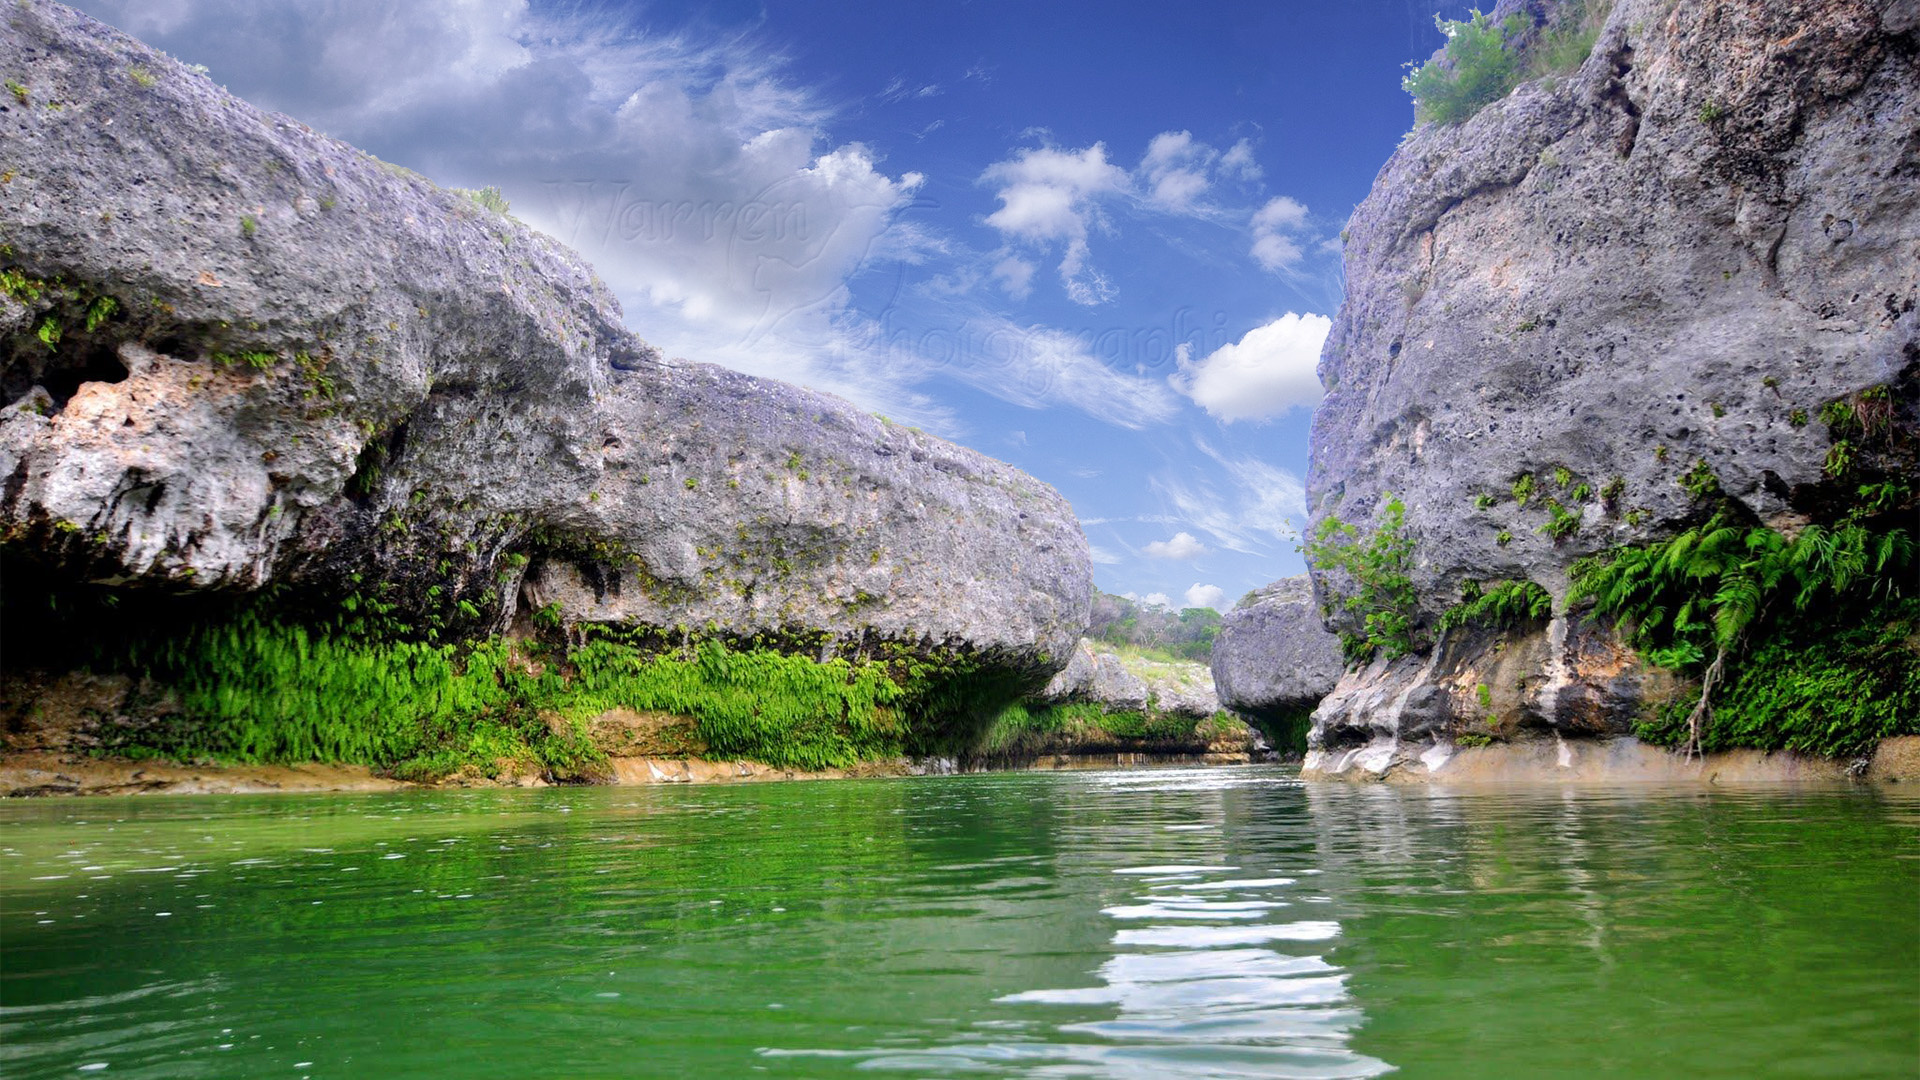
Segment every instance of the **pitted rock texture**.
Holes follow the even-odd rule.
[[[1415,585],[1429,620],[1458,597],[1462,580],[1531,579],[1564,596],[1568,566],[1582,554],[1671,535],[1704,511],[1679,481],[1704,460],[1725,492],[1763,522],[1792,524],[1844,497],[1822,472],[1830,436],[1819,420],[1795,425],[1839,396],[1896,380],[1920,363],[1920,63],[1910,5],[1854,0],[1723,0],[1675,5],[1662,0],[1618,0],[1588,60],[1572,75],[1529,82],[1459,126],[1422,125],[1393,156],[1349,224],[1346,298],[1320,362],[1327,397],[1315,416],[1309,497],[1314,525],[1331,515],[1364,524],[1391,492],[1404,502],[1416,549]],[[1577,530],[1559,541],[1544,532],[1550,498],[1581,517]],[[1511,492],[1523,474],[1536,483],[1524,508]],[[1322,576],[1323,595],[1339,594],[1347,583]]]
[[[1262,716],[1309,709],[1334,688],[1345,667],[1337,637],[1326,630],[1307,575],[1278,580],[1252,593],[1226,615],[1212,646],[1211,669],[1215,688],[1222,705],[1240,712]]]
[[[1222,710],[1212,687],[1208,668],[1196,662],[1149,660],[1101,650],[1099,642],[1082,639],[1065,667],[1053,677],[1037,699],[1044,704],[1089,702],[1109,711],[1148,712],[1205,719]]]
[[[828,650],[885,642],[976,653],[1038,681],[1064,663],[1088,619],[1091,579],[1086,542],[1068,504],[1049,487],[1003,463],[867,414],[836,398],[704,365],[666,360],[625,328],[612,294],[570,250],[502,215],[278,115],[265,114],[142,44],[46,0],[27,0],[0,13],[0,70],[24,89],[0,102],[5,178],[0,204],[0,265],[15,276],[0,303],[6,405],[0,421],[0,524],[9,546],[72,578],[188,591],[257,589],[270,583],[340,589],[352,578],[407,610],[437,607],[459,633],[500,632],[518,618],[622,622],[674,632],[785,639]]]
[[[1705,0],[1617,0],[1588,59],[1574,73],[1528,82],[1458,126],[1420,126],[1392,157],[1350,222],[1346,251],[1347,294],[1319,366],[1327,394],[1315,417],[1308,494],[1312,522],[1372,523],[1390,493],[1405,504],[1419,607],[1415,639],[1432,643],[1437,618],[1469,581],[1530,580],[1547,587],[1564,613],[1573,562],[1613,546],[1662,540],[1704,520],[1718,504],[1681,482],[1711,480],[1749,520],[1783,528],[1838,516],[1855,492],[1823,471],[1833,437],[1818,415],[1824,403],[1890,384],[1898,424],[1913,427],[1920,374],[1920,16],[1911,0]],[[1448,672],[1490,666],[1492,641],[1474,638],[1348,674],[1319,710],[1310,743],[1317,751],[1377,743],[1400,755],[1425,753],[1463,704]],[[1532,665],[1513,677],[1567,690],[1567,700],[1512,704],[1503,715],[1550,733],[1624,731],[1648,693],[1631,652],[1593,641],[1563,616],[1524,645]],[[1334,602],[1334,630],[1358,629],[1339,602],[1355,588],[1343,575],[1315,572],[1318,594]],[[1502,1],[1495,14],[1551,15],[1559,0]],[[1877,462],[1881,476],[1911,475],[1912,461]],[[1589,660],[1598,682],[1576,690]]]

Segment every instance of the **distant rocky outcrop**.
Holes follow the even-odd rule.
[[[1406,505],[1414,652],[1348,672],[1315,717],[1313,765],[1384,772],[1444,751],[1464,725],[1568,734],[1620,734],[1673,688],[1606,629],[1566,613],[1571,566],[1584,555],[1668,538],[1718,512],[1785,531],[1837,517],[1858,496],[1823,406],[1879,394],[1890,447],[1913,447],[1920,364],[1920,6],[1908,0],[1724,0],[1698,4],[1618,0],[1578,69],[1525,82],[1459,125],[1421,125],[1389,160],[1345,234],[1347,295],[1320,363],[1327,394],[1315,417],[1309,495],[1312,521],[1378,525],[1389,494]],[[1554,598],[1551,615],[1488,632],[1439,634],[1440,615],[1480,581],[1536,582]],[[1346,573],[1317,574],[1337,629],[1358,633],[1357,582]],[[1505,0],[1495,13],[1546,22],[1566,5]],[[1875,476],[1912,477],[1915,463],[1897,456],[1866,464]]]
[[[55,579],[173,595],[291,590],[374,593],[403,612],[438,612],[450,637],[482,636],[539,621],[569,630],[599,623],[680,638],[713,634],[811,653],[868,654],[889,643],[921,656],[969,656],[981,670],[1039,685],[1067,660],[1088,620],[1091,578],[1086,541],[1069,506],[1053,489],[1012,467],[816,392],[661,355],[624,327],[613,295],[570,250],[485,205],[243,101],[160,53],[70,10],[39,0],[0,12],[0,69],[17,89],[0,100],[0,349],[4,349],[0,516],[6,551]]]
[[[1222,709],[1213,692],[1210,673],[1203,664],[1129,648],[1113,649],[1098,640],[1082,639],[1065,666],[1040,693],[995,718],[961,763],[969,767],[1071,767],[1127,765],[1150,762],[1243,763],[1268,757],[1268,745],[1253,727]]]
[[[1188,661],[1151,659],[1103,650],[1100,642],[1082,639],[1064,669],[1057,673],[1036,699],[1040,704],[1092,703],[1106,710],[1161,714],[1199,719],[1209,718],[1222,709],[1205,665]]]
[[[1293,723],[1303,712],[1310,710],[1337,684],[1344,666],[1339,640],[1326,629],[1308,577],[1301,575],[1276,581],[1247,595],[1226,616],[1213,645],[1211,671],[1220,704],[1254,720],[1275,739],[1279,726]]]

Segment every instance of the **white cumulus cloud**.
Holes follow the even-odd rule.
[[[1219,157],[1219,153],[1205,144],[1196,142],[1189,131],[1162,132],[1152,139],[1139,169],[1145,179],[1149,200],[1174,213],[1188,210],[1209,187],[1208,170]]]
[[[1196,583],[1188,588],[1184,594],[1184,606],[1190,608],[1210,608],[1218,611],[1225,600],[1225,591],[1216,585]]]
[[[908,260],[922,237],[896,219],[922,181],[917,174],[889,175],[869,148],[827,138],[828,111],[809,92],[790,83],[767,52],[742,39],[703,43],[684,37],[634,34],[625,22],[575,5],[531,5],[524,0],[342,0],[311,4],[260,3],[255,0],[78,0],[82,8],[190,62],[203,62],[236,93],[413,168],[448,186],[501,187],[516,216],[579,250],[620,297],[631,328],[670,355],[714,362],[839,393],[870,408],[940,426],[944,411],[910,387],[923,373],[866,347],[846,283],[876,256]]]
[[[1031,293],[1032,279],[1037,269],[1035,263],[1009,254],[993,266],[992,277],[999,281],[1007,295],[1016,301],[1025,300]]]
[[[1058,269],[1070,299],[1089,306],[1111,298],[1114,290],[1105,278],[1088,266],[1088,237],[1090,230],[1105,223],[1099,199],[1129,188],[1128,172],[1108,161],[1105,144],[1097,143],[1077,152],[1048,147],[1020,150],[1014,158],[993,164],[982,173],[981,182],[996,185],[1001,207],[986,218],[986,223],[1007,237],[1045,248],[1064,240],[1066,248]]]
[[[1104,143],[1098,143],[1077,152],[1044,147],[1020,151],[1015,158],[991,165],[981,179],[1002,185],[997,194],[1004,205],[988,217],[987,223],[1002,232],[1030,239],[1046,240],[1084,236],[1096,211],[1094,199],[1103,193],[1124,190],[1128,184],[1126,172],[1108,161]]]
[[[1093,263],[1089,237],[1110,227],[1109,208],[1118,204],[1136,211],[1220,221],[1239,220],[1247,211],[1222,208],[1215,194],[1222,181],[1256,182],[1262,174],[1249,139],[1241,139],[1224,152],[1181,129],[1156,134],[1149,142],[1138,167],[1130,172],[1111,161],[1103,141],[1078,150],[1046,146],[1022,149],[983,170],[978,182],[994,187],[1001,206],[984,220],[1010,243],[1049,253],[1060,251],[1059,274],[1069,299],[1090,306],[1112,299],[1116,290]],[[1300,258],[1298,244],[1287,235],[1305,225],[1305,207],[1282,196],[1253,213],[1257,257],[1290,266]],[[1031,274],[1003,264],[992,273],[1015,299],[1025,299]]]
[[[1324,395],[1316,372],[1321,349],[1331,328],[1331,320],[1322,315],[1289,313],[1247,332],[1239,342],[1226,344],[1198,362],[1192,361],[1184,345],[1177,352],[1178,370],[1168,379],[1173,386],[1215,417],[1225,422],[1268,419],[1296,408],[1312,408]]]
[[[1145,554],[1151,557],[1178,560],[1190,560],[1208,552],[1206,546],[1190,533],[1181,530],[1168,540],[1150,542],[1144,547]]]
[[[1249,139],[1242,138],[1220,157],[1219,166],[1222,173],[1241,179],[1251,181],[1260,179],[1264,172],[1254,159],[1252,146]]]

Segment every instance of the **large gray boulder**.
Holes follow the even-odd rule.
[[[1151,696],[1151,709],[1165,714],[1199,718],[1212,717],[1223,709],[1212,685],[1211,671],[1205,665],[1189,661],[1167,662],[1135,662],[1131,671],[1146,682]]]
[[[1486,715],[1485,671],[1537,686],[1509,717],[1565,731],[1623,731],[1641,704],[1631,652],[1598,643],[1563,615],[1571,564],[1615,545],[1655,542],[1707,517],[1722,494],[1750,519],[1783,528],[1832,518],[1856,496],[1823,468],[1835,438],[1819,415],[1823,404],[1884,385],[1910,410],[1920,365],[1920,140],[1920,53],[1914,4],[1866,0],[1744,0],[1676,6],[1664,0],[1618,0],[1579,70],[1528,82],[1459,125],[1417,127],[1385,166],[1346,234],[1347,295],[1320,362],[1327,397],[1315,416],[1308,494],[1312,522],[1374,523],[1389,492],[1404,502],[1417,601],[1416,642],[1432,643],[1436,619],[1470,580],[1533,580],[1555,596],[1555,619],[1353,672],[1316,722],[1315,745],[1391,744],[1451,731],[1449,719]],[[1341,629],[1355,629],[1342,602],[1357,586],[1337,573],[1316,580]],[[1565,3],[1504,0],[1499,9],[1552,18]],[[1529,671],[1514,671],[1502,654],[1535,656]]]
[[[1111,653],[1096,654],[1094,667],[1086,694],[1088,700],[1109,710],[1144,711],[1149,705],[1151,690],[1145,680],[1127,669],[1119,657]]]
[[[1211,662],[1213,682],[1221,704],[1236,711],[1256,716],[1279,715],[1311,708],[1335,687],[1344,667],[1338,637],[1326,630],[1307,575],[1280,579],[1246,596],[1226,615],[1214,641]]]
[[[1037,683],[1065,661],[1088,620],[1091,579],[1086,541],[1068,504],[1048,486],[1001,462],[870,415],[835,397],[663,356],[625,329],[612,294],[570,250],[473,200],[242,101],[160,53],[62,6],[35,0],[0,11],[0,69],[22,89],[0,100],[0,265],[8,274],[0,304],[5,406],[0,416],[0,531],[11,554],[29,556],[54,576],[184,592],[295,588],[377,590],[404,610],[437,613],[451,633],[497,633],[519,619],[620,623],[677,635],[717,633],[816,652],[898,643],[922,652],[966,653]]]

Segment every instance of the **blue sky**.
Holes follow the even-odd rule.
[[[1341,296],[1339,230],[1412,120],[1401,65],[1439,47],[1435,10],[1457,17],[1465,5],[1418,0],[1253,3],[724,0],[559,5],[521,0],[337,0],[324,4],[235,0],[84,0],[77,6],[191,62],[236,93],[452,186],[500,186],[520,218],[579,248],[620,296],[631,328],[670,353],[823,388],[1026,469],[1070,498],[1092,542],[1100,588],[1224,610],[1246,590],[1302,569],[1296,549],[1318,347]]]

